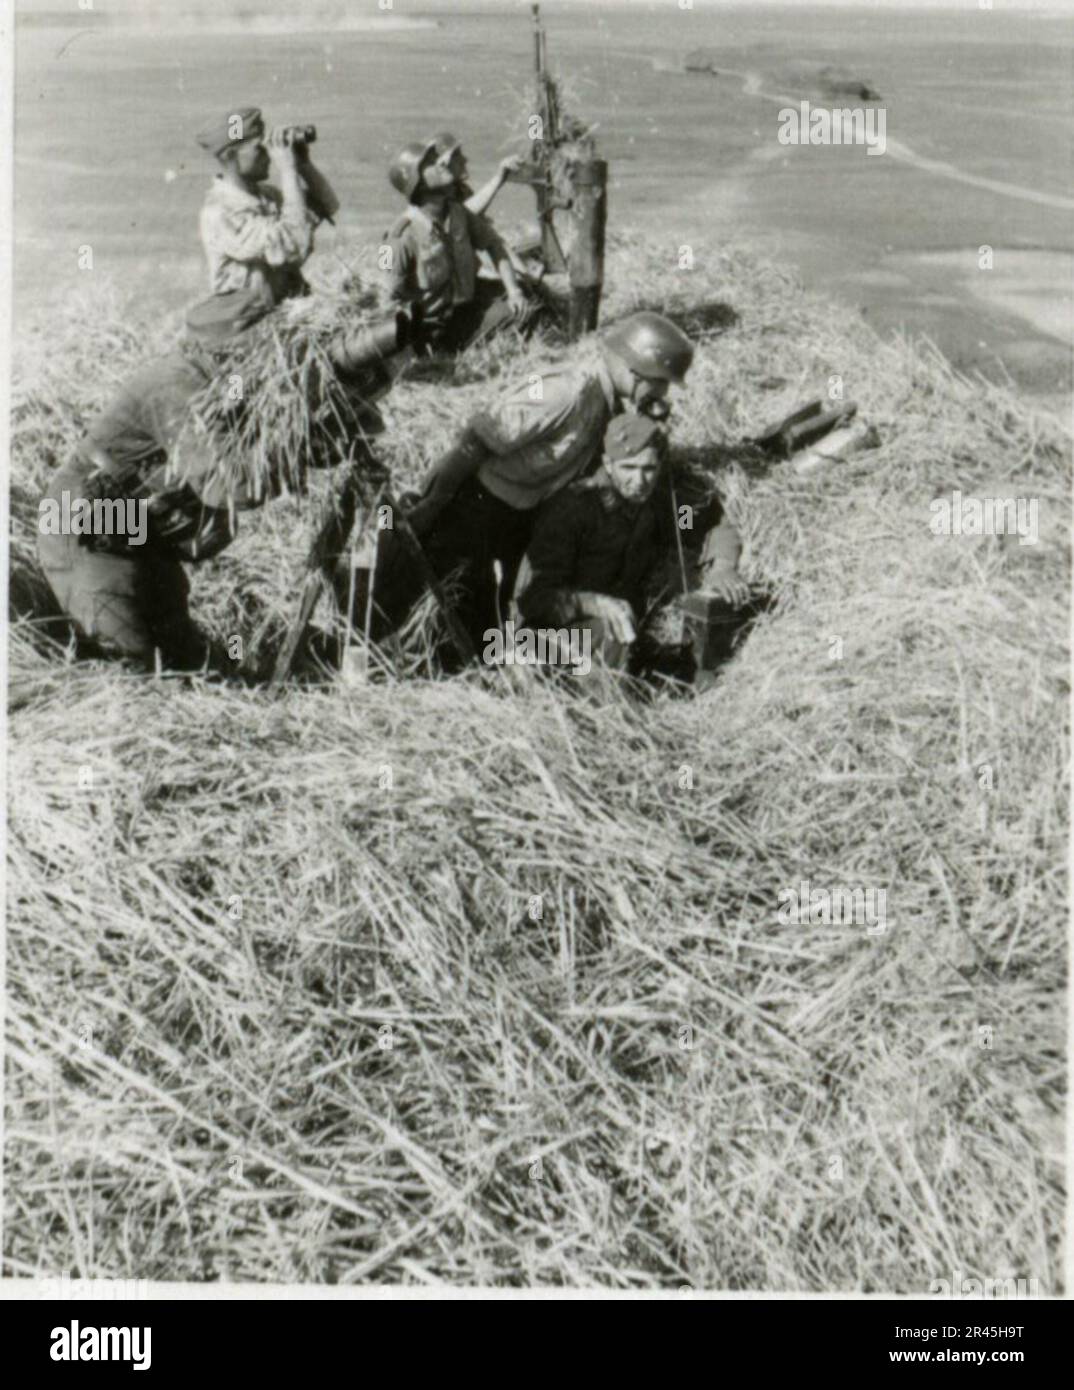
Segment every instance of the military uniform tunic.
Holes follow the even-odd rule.
[[[540,511],[518,580],[518,605],[523,621],[536,626],[566,626],[585,616],[577,595],[582,592],[599,593],[626,600],[638,612],[642,606],[646,585],[664,551],[661,529],[654,499],[632,504],[619,496],[603,468],[592,477],[575,482],[551,498]]]
[[[417,206],[410,207],[389,233],[388,242],[391,253],[391,276],[390,297],[397,303],[415,306],[435,348],[457,350],[473,337],[488,317],[490,328],[501,316],[493,308],[504,297],[501,282],[478,277],[479,252],[488,252],[496,263],[508,254],[503,242],[486,218],[467,209],[463,204],[451,201],[441,222]]]
[[[214,294],[246,289],[260,289],[273,304],[308,291],[300,268],[312,250],[312,237],[318,218],[307,210],[297,212],[287,208],[278,189],[263,183],[255,193],[246,192],[218,176],[211,185],[200,215],[200,233],[208,263],[210,288]]]

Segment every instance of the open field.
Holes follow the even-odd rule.
[[[1070,442],[1057,421],[1005,390],[959,378],[930,347],[880,340],[849,309],[805,295],[788,272],[736,244],[700,245],[696,270],[681,273],[662,240],[617,236],[609,268],[608,317],[643,303],[711,324],[674,417],[675,449],[705,463],[746,538],[745,573],[777,598],[711,692],[642,705],[596,677],[571,699],[538,681],[375,679],[364,688],[291,689],[282,697],[67,663],[22,620],[11,632],[5,1272],[134,1278],[927,1292],[933,1278],[1022,1276],[1060,1290],[1066,957]],[[31,591],[36,486],[122,374],[173,335],[177,324],[111,282],[23,330],[15,401],[13,569],[20,595]],[[291,611],[308,515],[291,501],[250,519],[234,548],[197,572],[193,609],[216,631],[271,645]],[[449,385],[406,380],[393,392],[384,451],[401,483],[416,476],[497,378],[533,368],[540,352],[508,340],[462,359]],[[738,445],[837,376],[880,434],[880,447],[803,479],[788,466],[747,467]],[[933,536],[928,502],[957,490],[1038,500],[1040,540]],[[886,929],[778,923],[779,896],[802,881],[886,892]]]
[[[579,110],[596,123],[612,170],[611,216],[666,240],[669,249],[746,238],[769,259],[802,273],[807,286],[863,308],[882,333],[901,328],[927,333],[958,366],[982,370],[1058,401],[1069,400],[1074,299],[1069,132],[1074,115],[1074,23],[992,10],[942,14],[732,7],[700,1],[689,13],[668,2],[630,8],[559,6],[546,2],[552,57]],[[205,34],[181,25],[183,5],[160,7],[165,32],[108,32],[109,9],[59,30],[20,28],[16,78],[17,316],[79,289],[78,247],[93,246],[96,274],[130,283],[152,304],[171,310],[198,296],[204,272],[196,241],[196,216],[211,170],[192,140],[210,113],[240,100],[262,103],[273,119],[313,120],[321,132],[316,154],[337,185],[343,206],[339,242],[378,240],[398,211],[384,171],[402,141],[446,126],[462,135],[479,174],[525,144],[525,121],[531,105],[531,49],[525,6],[500,5],[472,15],[437,6],[434,28],[399,30],[400,4],[379,28],[351,34],[327,22],[302,34]],[[780,96],[810,96],[799,75],[806,60],[864,74],[883,96],[891,148],[879,159],[858,148],[786,148],[776,139]],[[1031,267],[1037,254],[1049,257],[1050,316],[1039,314]],[[719,77],[682,72],[684,55],[700,45],[717,53]],[[505,225],[532,212],[528,191],[509,187],[497,207]],[[991,295],[977,261],[981,244],[992,246],[1005,293]],[[333,232],[325,227],[318,236],[323,255],[333,254]],[[938,253],[948,257],[953,274],[927,260]]]

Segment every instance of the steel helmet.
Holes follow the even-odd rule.
[[[636,313],[613,325],[603,336],[605,346],[621,358],[634,373],[643,378],[682,383],[693,359],[694,349],[692,342],[674,323],[659,313],[645,311]]]
[[[404,147],[393,161],[389,169],[389,179],[392,185],[398,192],[411,201],[420,184],[422,169],[431,154],[435,152],[434,142],[428,142],[411,142]]]
[[[431,138],[438,159],[443,160],[456,150],[461,148],[461,141],[449,131],[440,131]]]

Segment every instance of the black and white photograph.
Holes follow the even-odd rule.
[[[1074,0],[844,0],[6,0],[3,415],[7,538],[1,1295],[64,1305],[31,1362],[109,1361],[149,1370],[151,1307],[121,1314],[129,1300],[592,1299],[900,1301],[874,1360],[1026,1361],[1025,1309],[1067,1298],[1072,370],[1074,343]],[[921,1347],[933,1308],[1001,1326]]]

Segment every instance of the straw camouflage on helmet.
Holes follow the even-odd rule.
[[[389,179],[395,190],[411,201],[420,184],[422,169],[428,158],[435,153],[435,142],[428,142],[411,142],[400,151],[389,168]]]
[[[683,381],[693,359],[694,349],[692,342],[675,324],[661,314],[646,311],[637,313],[612,326],[603,336],[604,345],[621,358],[636,375],[645,378],[679,383]]]

